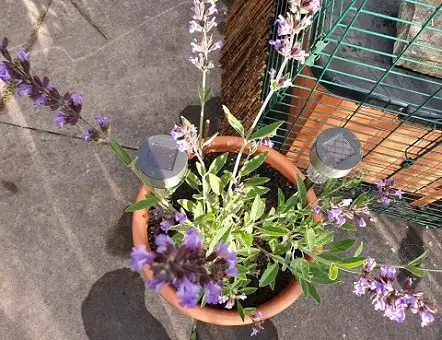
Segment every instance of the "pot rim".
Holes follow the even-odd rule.
[[[184,308],[179,305],[180,299],[176,297],[176,291],[174,287],[170,285],[166,285],[161,288],[160,295],[171,305],[186,315],[197,320],[217,325],[228,326],[235,326],[251,324],[252,320],[248,317],[243,321],[236,310],[225,310],[217,309],[206,306],[202,307],[199,305],[193,309]],[[256,311],[263,313],[263,319],[268,319],[280,313],[294,303],[303,293],[300,284],[297,280],[293,279],[289,285],[275,297],[263,304],[256,307]],[[269,152],[266,162],[290,181],[296,184],[296,177],[299,176],[303,179],[305,178],[301,172],[288,158],[277,151],[264,146],[259,146],[256,153]],[[134,248],[144,244],[148,250],[150,250],[148,239],[148,224],[149,216],[147,210],[143,209],[133,213],[132,224],[132,233]],[[217,152],[238,152],[242,143],[243,138],[232,136],[220,136],[215,138],[213,142],[205,148],[206,153]],[[140,189],[136,201],[144,199],[150,192],[148,188],[143,185]],[[316,196],[312,189],[307,192],[307,202],[310,204],[316,201]],[[153,276],[150,266],[146,264],[143,269],[146,278],[150,280]],[[322,220],[321,214],[314,214],[313,218],[317,222]],[[249,153],[246,148],[245,153]]]

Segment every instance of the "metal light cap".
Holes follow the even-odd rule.
[[[340,178],[345,176],[355,167],[359,164],[362,159],[363,153],[361,144],[357,137],[347,128],[336,127],[325,130],[319,135],[310,152],[310,161],[313,168],[322,175],[329,178]]]
[[[188,160],[188,156],[186,152],[179,151],[177,143],[167,135],[157,135],[149,138],[141,145],[137,153],[138,160],[137,158],[136,166],[143,174],[150,185],[155,188],[162,189],[171,188],[177,186],[185,176],[187,170]]]

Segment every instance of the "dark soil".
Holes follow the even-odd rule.
[[[266,201],[266,211],[277,205],[278,199],[278,188],[281,189],[287,198],[295,192],[293,185],[283,176],[269,165],[264,163],[261,167],[249,175],[249,177],[257,175],[270,178],[269,182],[263,185],[271,190],[265,195]],[[277,295],[288,286],[293,277],[287,269],[285,272],[279,272],[276,280],[275,289],[273,290],[268,286],[263,288],[259,288],[254,294],[248,295],[247,299],[240,303],[245,307],[255,307],[268,301]],[[195,191],[184,182],[175,192],[171,200],[173,205],[179,210],[180,207],[176,200],[183,199],[191,199]],[[150,219],[149,224],[149,243],[152,250],[156,249],[154,242],[155,236],[162,232],[158,220]],[[257,268],[261,274],[266,269],[268,262],[267,258],[262,252],[256,257]],[[221,174],[225,170],[233,171],[236,154],[229,154],[229,159],[226,165],[220,172]],[[205,163],[209,166],[214,159],[222,153],[213,153],[205,156]],[[253,277],[249,277],[252,281],[248,286],[258,287],[259,278]],[[189,162],[189,169],[197,174],[195,159]],[[225,305],[208,305],[214,308],[223,309]],[[260,246],[269,250],[268,245],[264,243],[260,240]]]

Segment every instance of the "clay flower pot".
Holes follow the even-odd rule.
[[[229,326],[246,325],[252,323],[251,319],[247,317],[243,322],[236,310],[223,310],[198,306],[192,309],[183,308],[179,304],[180,300],[176,296],[176,289],[169,285],[163,287],[160,292],[161,296],[170,304],[188,316],[197,320],[218,325]],[[293,280],[287,287],[275,297],[267,302],[257,307],[256,310],[262,312],[265,319],[270,318],[286,309],[296,301],[302,294],[302,289],[298,280]],[[276,151],[263,146],[258,148],[258,153],[265,151],[269,152],[266,162],[268,164],[278,171],[291,182],[295,184],[296,176],[304,177],[301,172],[288,158]],[[140,210],[133,213],[132,228],[133,242],[135,247],[144,244],[149,251],[148,234],[147,230],[149,217],[147,210]],[[240,137],[223,136],[217,138],[206,148],[206,152],[238,152],[241,146],[242,140]],[[149,193],[149,188],[142,186],[137,197],[137,201],[144,199]],[[145,265],[143,271],[147,279],[152,279],[152,272],[149,265]],[[307,200],[310,204],[316,200],[316,196],[311,189],[307,195]],[[315,214],[314,221],[321,221],[321,216]]]

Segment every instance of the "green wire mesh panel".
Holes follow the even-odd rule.
[[[312,52],[306,64],[292,63],[288,67],[296,81],[292,89],[274,99],[260,123],[282,120],[286,122],[275,137],[275,145],[302,168],[309,166],[308,153],[319,132],[328,128],[338,126],[350,128],[363,143],[364,157],[361,168],[368,171],[367,186],[387,177],[394,176],[398,187],[407,193],[401,204],[385,207],[375,204],[375,209],[381,212],[433,227],[442,227],[442,3],[438,0],[323,0],[321,12],[316,13],[311,29],[299,38]],[[277,69],[283,58],[271,50],[267,67]],[[287,1],[278,1],[276,15],[283,14],[287,11]],[[265,77],[263,96],[268,90],[268,76]]]

